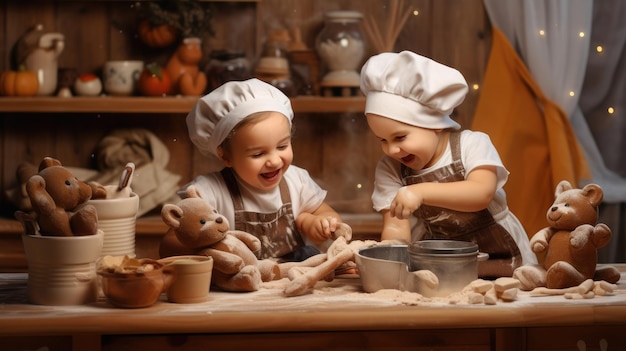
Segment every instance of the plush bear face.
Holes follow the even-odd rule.
[[[594,184],[588,185],[581,189],[575,189],[566,181],[562,181],[556,188],[554,204],[548,210],[546,216],[549,225],[555,229],[571,231],[580,225],[584,224],[595,225],[598,218],[598,207],[602,201],[603,195],[602,189],[598,186]]]
[[[62,166],[60,161],[50,157],[45,157],[39,165],[39,173],[30,177],[26,184],[26,189],[42,235],[58,235],[62,236],[83,235],[97,234],[97,213],[95,207],[89,204],[84,204],[91,198],[92,190],[90,185],[83,181],[78,180],[70,171]]]
[[[92,190],[90,186],[85,182],[77,179],[70,171],[59,164],[48,166],[40,170],[39,174],[45,181],[45,188],[48,193],[54,200],[57,207],[69,211],[73,210],[91,198]]]
[[[197,193],[187,194],[187,198],[180,201],[177,205],[169,204],[164,205],[161,213],[163,221],[170,227],[175,230],[176,236],[182,245],[192,249],[198,249],[210,246],[224,239],[229,231],[229,223],[225,217],[220,214],[205,201],[199,197]]]

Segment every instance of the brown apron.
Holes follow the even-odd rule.
[[[282,258],[285,260],[299,260],[303,259],[293,253],[305,247],[303,240],[296,228],[288,187],[284,178],[279,183],[281,198],[283,205],[279,208],[277,212],[269,213],[261,213],[245,211],[243,207],[243,200],[233,171],[229,168],[224,168],[221,172],[232,198],[235,212],[235,229],[247,232],[257,237],[261,242],[261,250],[255,253],[258,259],[275,258]]]
[[[489,259],[478,263],[478,273],[480,277],[490,277],[511,276],[515,268],[519,267],[522,263],[521,253],[515,241],[505,228],[498,224],[487,209],[475,212],[463,212],[434,206],[422,205],[412,214],[423,221],[427,232],[423,239],[441,239],[467,241],[477,244],[480,251],[489,254]],[[446,166],[422,175],[412,175],[410,169],[404,165],[400,168],[404,184],[409,185],[428,182],[436,182],[441,183],[446,182],[461,181],[465,179],[465,170],[461,158],[460,132],[454,132],[449,135],[453,162]]]

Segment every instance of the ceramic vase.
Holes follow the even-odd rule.
[[[100,256],[104,234],[100,231],[96,234],[92,235],[66,237],[33,235],[23,235],[22,239],[28,264],[28,275],[27,290],[29,303],[44,305],[80,305],[95,302],[98,296],[98,283],[96,271],[96,261]]]
[[[98,216],[98,229],[102,231],[104,235],[101,255],[120,256],[128,255],[130,257],[135,257],[135,248],[136,218],[139,207],[139,196],[135,193],[131,193],[131,197],[126,197],[106,199],[91,199],[86,203],[95,206]]]

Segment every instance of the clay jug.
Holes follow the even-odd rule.
[[[20,40],[17,51],[17,61],[20,65],[24,65],[26,70],[37,72],[39,83],[39,87],[37,95],[43,96],[55,93],[57,86],[58,56],[64,51],[64,34],[52,32],[44,33],[43,25],[38,24],[25,34]]]

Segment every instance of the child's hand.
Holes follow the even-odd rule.
[[[405,187],[400,188],[390,206],[390,211],[391,215],[396,217],[400,219],[406,219],[416,210],[421,206],[423,202],[423,198],[420,192],[410,190],[407,186],[403,186]]]
[[[339,223],[338,219],[336,217],[328,216],[315,216],[314,214],[312,219],[308,221],[305,228],[306,234],[312,242],[322,242],[332,237],[332,233],[336,231],[338,227]]]

